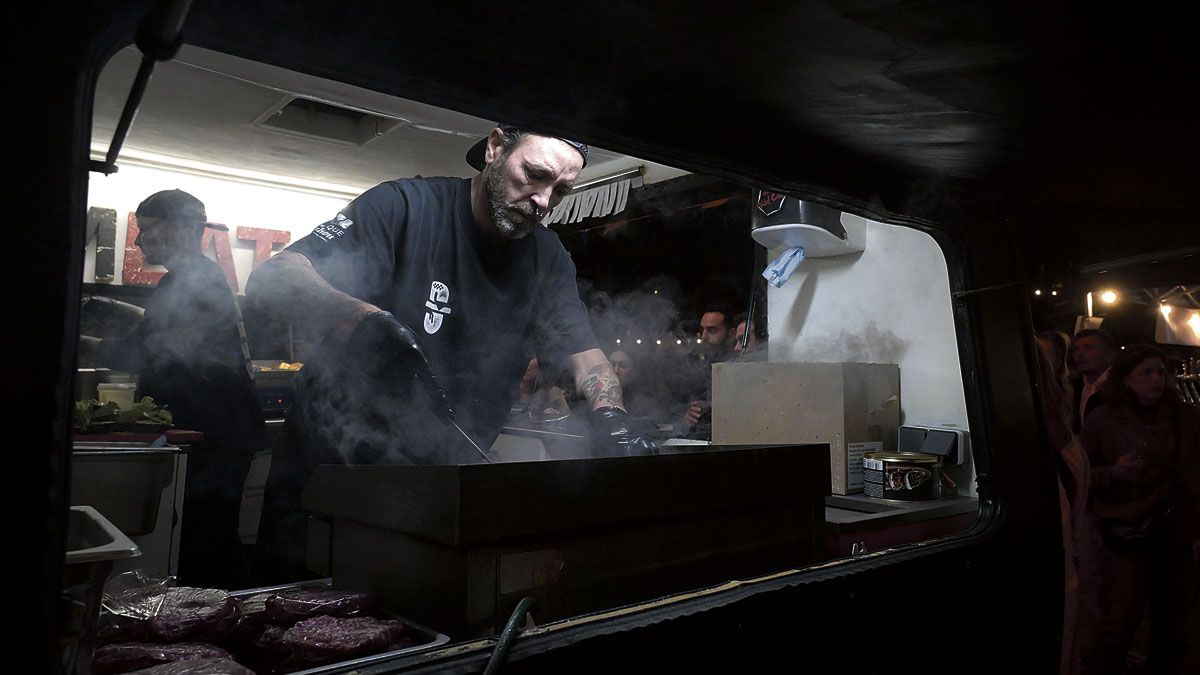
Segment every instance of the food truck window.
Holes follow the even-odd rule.
[[[971,446],[946,259],[934,238],[916,229],[872,221],[804,197],[670,167],[595,146],[573,189],[543,221],[568,251],[577,271],[577,289],[598,343],[623,384],[628,413],[666,455],[784,445],[816,456],[823,468],[811,504],[817,517],[807,550],[794,559],[770,562],[776,571],[965,532],[978,517]],[[235,297],[250,360],[253,402],[265,428],[240,473],[216,474],[235,483],[221,489],[236,496],[235,518],[225,521],[239,557],[224,587],[246,589],[265,582],[242,567],[252,556],[275,439],[296,397],[295,383],[323,338],[301,323],[279,320],[245,299],[246,281],[255,268],[336,215],[349,201],[380,182],[411,176],[472,177],[463,155],[495,122],[188,46],[174,60],[159,64],[122,150],[117,174],[91,174],[82,333],[91,338],[120,340],[137,334],[165,276],[142,245],[156,223],[135,213],[145,198],[164,190],[181,190],[200,199],[205,210],[200,245]],[[513,383],[512,410],[488,450],[496,461],[582,460],[592,456],[584,406],[562,362],[534,360]],[[99,348],[81,351],[76,461],[115,462],[113,439],[153,444],[167,425],[160,401],[142,399],[146,373],[105,361]],[[206,443],[177,427],[164,437],[168,447],[195,445],[188,470],[177,455],[165,455],[155,483],[108,491],[111,510],[130,508],[135,492],[152,492],[136,534],[146,555],[124,565],[197,586],[210,577],[188,565],[189,529],[159,518],[190,494],[198,455]],[[93,154],[102,155],[111,139],[140,55],[131,47],[115,55],[99,77],[93,131]],[[511,550],[498,555],[552,585],[558,552]],[[314,577],[339,575],[337,543],[314,547],[310,538],[308,562]],[[488,628],[495,616],[430,626],[458,638]],[[328,513],[313,521],[309,536],[329,542],[330,523],[343,515]],[[499,579],[497,607],[515,599]],[[700,532],[698,522],[682,520],[675,533]],[[111,465],[112,477],[97,480],[137,480]],[[117,400],[119,410],[86,403]],[[547,612],[568,608],[542,599]]]

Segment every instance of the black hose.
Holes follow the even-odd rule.
[[[512,612],[504,628],[484,670],[484,675],[492,675],[497,672],[506,660],[512,644],[515,639],[519,626],[524,624],[526,615],[536,607],[536,599],[532,596],[526,596],[520,600]]]

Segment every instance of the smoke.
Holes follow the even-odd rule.
[[[678,281],[662,274],[643,281],[634,289],[614,294],[596,289],[587,280],[579,280],[580,296],[588,307],[590,319],[594,332],[607,353],[617,345],[616,340],[621,340],[621,345],[630,349],[648,350],[656,340],[665,340],[675,335],[681,317],[682,295]]]
[[[874,321],[870,321],[861,333],[842,332],[836,335],[816,338],[805,338],[797,346],[794,357],[798,360],[810,359],[826,362],[899,363],[908,346],[908,341],[901,338],[889,329],[882,328]]]

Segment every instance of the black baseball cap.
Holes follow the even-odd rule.
[[[511,125],[497,124],[496,126],[506,133],[521,131],[556,138],[571,146],[580,153],[583,159],[583,166],[586,167],[590,149],[588,145],[581,142],[553,135],[530,130]],[[465,157],[468,164],[474,168],[482,171],[485,165],[484,159],[487,141],[486,135],[469,149]]]
[[[161,220],[167,220],[220,230],[228,230],[225,226],[207,222],[205,206],[199,199],[187,192],[177,189],[159,191],[149,196],[138,205],[135,214],[138,218],[153,218]]]

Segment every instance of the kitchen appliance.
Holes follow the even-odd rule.
[[[449,466],[319,466],[303,493],[303,505],[328,528],[328,540],[313,539],[320,527],[310,527],[309,554],[324,552],[334,587],[376,592],[386,608],[459,638],[496,634],[520,599],[531,596],[537,599],[536,621],[544,622],[687,590],[805,565],[817,559],[824,516],[824,497],[829,494],[829,452],[826,444],[774,447],[733,447],[639,457],[576,459]]]
[[[259,405],[267,419],[282,419],[294,400],[293,383],[299,372],[299,368],[289,369],[280,368],[281,362],[274,360],[253,360],[252,365],[252,373]]]
[[[783,247],[790,248],[803,247],[805,257],[830,257],[865,251],[866,244],[866,219],[808,200],[803,200],[766,190],[757,190],[756,204],[752,212],[752,239],[769,249]]]

